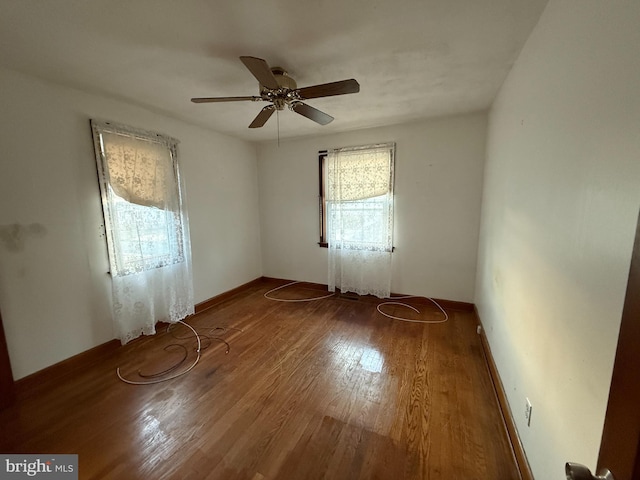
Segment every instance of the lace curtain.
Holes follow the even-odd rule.
[[[155,334],[155,324],[159,321],[176,322],[194,313],[194,305],[188,220],[184,198],[184,185],[179,171],[177,159],[177,141],[168,137],[105,122],[91,121],[100,182],[112,281],[112,309],[116,335],[124,344],[142,334]]]
[[[370,294],[383,298],[390,296],[393,223],[393,176],[395,143],[330,150],[327,155],[326,199],[327,203],[327,232],[329,252],[329,290],[334,292],[336,287],[345,292],[350,291],[361,295]]]

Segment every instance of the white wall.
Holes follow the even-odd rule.
[[[595,472],[640,200],[640,1],[551,0],[502,88],[490,114],[478,267],[476,301],[533,473],[537,479],[563,479],[565,461],[581,462]],[[533,405],[532,424],[527,428],[524,418],[525,397],[529,397]]]
[[[262,144],[258,149],[263,271],[266,276],[327,284],[327,250],[319,247],[318,192],[318,151],[330,148],[392,141],[396,141],[395,192],[395,251],[393,255],[392,291],[469,302],[473,301],[486,131],[486,113],[467,115],[319,137]]]
[[[201,301],[261,276],[256,150],[252,145],[117,101],[61,87],[10,71],[0,70],[0,272],[0,304],[14,375],[18,379],[113,338],[109,305],[110,287],[105,241],[101,234],[102,218],[89,118],[109,120],[168,134],[180,140],[179,151],[182,171],[185,178],[192,240],[195,301]]]

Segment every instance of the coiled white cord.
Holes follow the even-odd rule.
[[[194,328],[188,324],[182,321],[178,321],[177,323],[181,323],[191,329],[195,336],[197,340],[197,356],[193,363],[185,370],[181,372],[165,378],[161,379],[146,381],[135,381],[129,380],[123,377],[120,372],[119,366],[116,371],[118,378],[122,381],[128,384],[135,385],[146,385],[155,384],[163,382],[174,379],[187,373],[195,367],[199,361],[201,356],[201,341],[200,337]]]
[[[378,312],[387,317],[393,319],[407,322],[433,324],[448,322],[449,317],[447,313],[434,299],[427,297],[421,297],[408,295],[406,296],[392,297],[392,300],[414,298],[426,298],[437,306],[439,310],[443,313],[445,319],[428,321],[429,320],[416,320],[399,317],[388,314],[382,311],[380,307],[387,305],[400,305],[411,309],[420,314],[420,311],[414,307],[405,303],[390,301],[379,303],[376,308]],[[289,302],[293,303],[298,302],[305,302],[323,299],[331,297],[335,295],[335,292],[327,295],[317,297],[297,299],[281,299],[268,296],[274,292],[299,283],[299,281],[294,281],[289,283],[279,286],[270,290],[264,294],[264,297],[271,300],[282,302]]]
[[[398,305],[410,308],[411,309],[420,314],[420,311],[414,307],[405,303],[392,301],[383,302],[377,305],[376,309],[380,313],[385,316],[389,318],[406,322],[415,323],[421,323],[432,324],[443,323],[448,321],[449,317],[445,310],[434,300],[428,297],[406,296],[400,297],[391,297],[395,299],[418,298],[426,298],[436,305],[444,315],[444,319],[438,320],[417,320],[398,317],[388,314],[382,311],[380,307],[384,305]]]
[[[118,378],[125,383],[133,385],[147,385],[156,384],[171,380],[184,375],[189,372],[196,366],[200,359],[202,346],[200,336],[194,328],[183,321],[179,321],[175,323],[183,324],[192,331],[197,341],[197,356],[191,365],[183,371],[165,378],[146,381],[135,381],[124,378],[120,372],[120,366],[116,370]],[[436,305],[444,315],[444,319],[428,321],[426,320],[417,320],[394,316],[381,311],[381,307],[385,305],[397,305],[406,307],[420,313],[418,309],[408,304],[400,302],[390,301],[379,303],[376,308],[379,313],[389,318],[405,322],[416,323],[435,324],[447,322],[449,317],[445,310],[433,299],[428,297],[406,296],[398,296],[391,299],[426,298]],[[282,302],[307,302],[331,297],[335,295],[335,292],[327,295],[312,298],[294,299],[280,299],[267,296],[273,292],[301,282],[295,281],[272,289],[265,293],[264,297],[271,300]],[[223,341],[227,346],[227,354],[229,350],[228,343]],[[281,359],[280,361],[280,369],[282,370]]]
[[[281,299],[275,298],[268,296],[270,294],[276,291],[295,284],[302,283],[298,281],[294,281],[289,283],[272,289],[265,293],[264,297],[271,300],[282,302],[289,302],[293,303],[298,302],[305,302],[328,298],[335,295],[335,292],[322,296],[309,298],[297,299]]]

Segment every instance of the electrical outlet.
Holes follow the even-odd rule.
[[[527,421],[527,426],[529,427],[531,423],[532,406],[530,401],[527,397],[526,399],[525,414],[525,418]]]

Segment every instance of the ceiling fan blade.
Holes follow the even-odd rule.
[[[192,103],[207,103],[222,102],[245,101],[258,101],[263,99],[257,96],[239,96],[235,97],[209,97],[191,98]]]
[[[302,88],[297,90],[301,99],[307,99],[332,96],[355,93],[360,92],[360,84],[354,79],[340,81],[317,85]]]
[[[263,126],[273,113],[275,110],[275,105],[268,105],[261,110],[250,125],[249,124],[249,128],[258,128]]]
[[[278,83],[266,61],[259,58],[248,56],[241,56],[240,59],[258,81],[262,85],[270,89],[278,89],[279,87]]]
[[[317,123],[321,125],[326,125],[335,119],[331,116],[302,102],[296,102],[291,104],[291,109],[297,113],[308,118]]]

